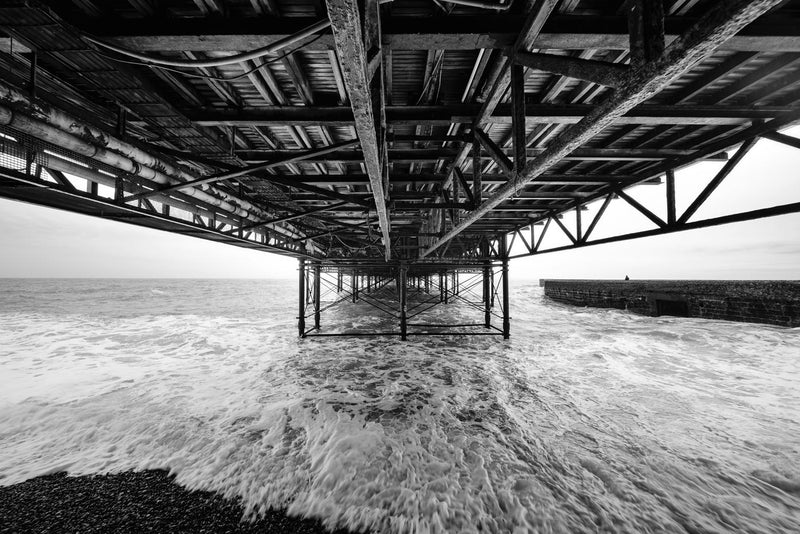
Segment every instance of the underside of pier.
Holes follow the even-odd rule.
[[[695,214],[760,138],[800,148],[800,140],[780,132],[800,120],[800,0],[296,0],[6,0],[0,4],[0,197],[8,198],[297,258],[299,262],[299,335],[473,333],[509,336],[508,262],[510,258],[797,212],[797,202],[699,220]],[[385,331],[326,332],[319,319],[323,309],[343,301],[369,303],[396,320],[397,328]],[[675,172],[700,160],[721,161],[717,172],[685,210],[675,208]],[[650,221],[652,228],[593,239],[593,231],[611,202],[627,204]],[[432,324],[414,318],[431,307],[455,301],[474,309],[479,319]],[[660,215],[632,197],[629,189],[644,183],[663,188],[666,210]],[[566,235],[566,246],[541,247],[548,230]]]

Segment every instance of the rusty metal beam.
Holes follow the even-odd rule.
[[[357,132],[361,145],[377,212],[385,249],[385,260],[391,259],[390,223],[386,203],[383,157],[382,135],[375,126],[380,124],[381,109],[375,109],[374,95],[370,88],[371,83],[367,73],[367,53],[358,3],[356,0],[326,0],[338,56],[341,60],[342,74],[349,97]],[[367,26],[376,24],[375,20],[378,16],[379,3],[367,1],[367,5],[374,13],[367,10]],[[376,76],[379,82],[382,76]]]
[[[578,79],[611,87],[615,87],[620,84],[629,73],[629,67],[614,63],[550,54],[523,52],[517,52],[513,58],[514,63],[534,69],[557,74],[571,78]]]
[[[159,189],[126,197],[123,201],[127,202],[157,195],[161,195],[192,187],[198,187],[205,184],[233,179],[278,166],[309,159],[354,146],[359,143],[357,139],[317,149],[294,153],[283,154],[280,158],[235,170],[164,187]]]
[[[627,83],[621,86],[582,120],[566,130],[549,144],[545,152],[530,162],[518,177],[500,188],[477,209],[467,215],[462,222],[421,253],[421,257],[425,257],[457,235],[516,192],[522,184],[532,181],[571,152],[613,123],[615,119],[666,87],[687,70],[705,58],[749,23],[780,3],[780,0],[737,0],[717,4],[685,34],[673,42],[656,60],[644,63],[642,67],[633,72]]]
[[[134,20],[81,21],[80,27],[91,34],[120,46],[141,52],[164,52],[238,50],[250,50],[269,45],[319,21],[317,17],[231,17],[222,18],[155,18],[144,24]],[[448,50],[505,49],[513,44],[525,24],[518,13],[499,15],[469,15],[430,17],[387,17],[382,30],[385,47],[396,50]],[[529,49],[584,49],[629,50],[628,22],[624,16],[604,16],[575,14],[567,15],[553,14],[533,40]],[[800,51],[800,28],[790,16],[770,15],[756,22],[720,46],[722,50],[751,52],[765,50],[780,52]],[[693,17],[669,17],[664,20],[665,38],[667,44],[683,33],[698,20]],[[330,33],[323,33],[320,39],[308,44],[308,49],[329,51],[335,43]]]
[[[350,126],[354,124],[354,117],[350,107],[342,106],[291,106],[279,102],[280,105],[239,109],[233,108],[195,110],[188,113],[190,119],[198,126],[284,126],[288,125],[311,126]],[[741,125],[753,120],[774,118],[782,113],[792,110],[791,106],[718,105],[712,103],[700,105],[645,104],[634,107],[630,111],[615,118],[615,124],[661,125],[665,124],[686,125]],[[387,123],[394,125],[416,125],[449,126],[453,124],[472,124],[480,114],[480,104],[452,104],[444,105],[385,106]],[[525,102],[526,122],[530,125],[542,123],[573,124],[578,122],[593,109],[593,105],[540,103],[535,101],[536,95],[528,95]],[[512,106],[499,103],[491,117],[486,120],[486,124],[508,124],[512,122]],[[457,136],[431,136],[431,141],[467,141]],[[416,140],[407,135],[401,135],[393,140]]]

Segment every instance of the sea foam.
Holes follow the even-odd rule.
[[[216,282],[202,288],[180,282],[162,282],[156,287],[116,284],[98,310],[87,304],[103,293],[87,287],[77,298],[75,288],[39,289],[38,305],[17,301],[13,290],[2,297],[12,301],[0,316],[0,485],[58,471],[83,474],[165,467],[177,475],[177,483],[242,499],[249,517],[271,508],[287,508],[289,513],[320,518],[327,525],[390,532],[592,532],[609,529],[628,531],[791,531],[800,521],[800,401],[799,330],[688,319],[642,317],[612,310],[575,309],[544,300],[539,288],[523,286],[514,291],[512,340],[481,337],[358,338],[295,339],[293,319],[283,305],[293,295],[276,282]],[[375,313],[365,304],[345,303],[323,315],[323,326],[346,329]],[[463,305],[431,310],[430,320],[470,313]],[[207,302],[211,290],[227,293],[226,303]],[[390,328],[391,320],[368,319],[374,328]],[[182,304],[170,304],[162,293],[182,296]],[[48,307],[48,298],[64,305]]]

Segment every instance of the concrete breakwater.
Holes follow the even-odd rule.
[[[719,281],[685,280],[573,280],[544,279],[539,281],[547,297],[557,301],[582,306],[624,309],[637,313],[653,316],[667,315],[770,324],[792,327],[800,326],[800,281]]]

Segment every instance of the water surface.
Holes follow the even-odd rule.
[[[135,280],[3,280],[0,291],[0,484],[10,484],[57,470],[83,474],[154,468],[170,468],[181,484],[243,498],[251,514],[273,507],[287,507],[291,513],[321,518],[326,524],[393,532],[677,532],[796,532],[800,515],[800,329],[680,318],[649,318],[612,310],[574,308],[547,301],[535,285],[517,285],[512,294],[512,340],[485,337],[352,338],[296,339],[296,283],[283,281]],[[323,323],[341,328],[386,326],[365,303],[343,305],[328,311]],[[470,314],[462,303],[431,310],[431,319]]]

